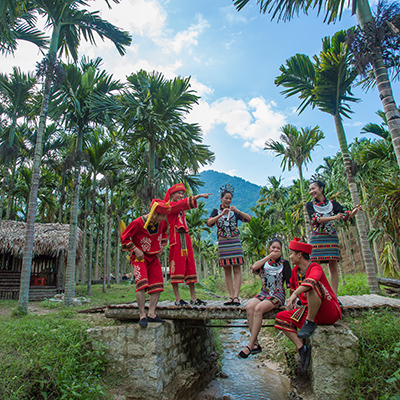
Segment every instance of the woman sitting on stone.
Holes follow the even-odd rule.
[[[268,246],[269,254],[265,257],[255,263],[252,267],[254,273],[258,273],[261,277],[263,281],[263,285],[260,293],[250,300],[246,308],[247,318],[250,329],[251,335],[249,343],[238,355],[242,358],[246,358],[251,354],[261,353],[262,349],[258,341],[258,336],[262,324],[263,314],[274,309],[284,305],[285,301],[285,288],[289,286],[289,282],[291,274],[290,264],[281,258],[282,244],[280,240],[276,238],[270,241]]]

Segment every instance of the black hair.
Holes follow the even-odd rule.
[[[225,194],[230,193],[233,198],[233,192],[230,191],[226,189],[222,191],[221,194],[220,198],[222,199],[225,195]]]
[[[272,239],[268,242],[268,249],[270,248],[273,243],[278,242],[280,245],[282,249],[282,243],[280,239],[278,238],[274,238]]]
[[[313,183],[317,184],[318,187],[323,189],[322,192],[324,194],[325,187],[325,183],[321,182],[323,181],[316,180],[314,181],[312,181],[311,184],[315,184]]]
[[[301,251],[293,250],[291,251],[294,251],[296,253],[301,253],[305,260],[306,259],[307,261],[310,260],[311,255],[307,253]]]

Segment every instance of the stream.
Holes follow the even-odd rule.
[[[223,350],[222,359],[222,375],[227,375],[227,378],[218,377],[213,381],[198,395],[197,400],[222,398],[220,399],[243,400],[286,400],[290,398],[289,395],[293,389],[288,378],[275,371],[270,363],[271,368],[265,365],[265,359],[261,353],[249,356],[246,360],[238,357],[238,352],[244,348],[248,342],[249,338],[249,333],[248,329],[241,327],[233,328],[221,328],[220,338]],[[242,325],[247,321],[243,320],[235,320],[232,324]]]

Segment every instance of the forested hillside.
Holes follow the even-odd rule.
[[[212,170],[202,171],[200,175],[200,180],[204,182],[204,186],[199,191],[203,193],[213,193],[207,200],[201,199],[206,203],[205,207],[210,215],[213,208],[218,208],[220,204],[220,187],[225,184],[231,184],[234,188],[234,195],[232,204],[241,211],[254,215],[254,214],[250,209],[255,206],[259,196],[260,186],[249,182],[241,178]]]

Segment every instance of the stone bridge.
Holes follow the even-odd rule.
[[[128,377],[130,384],[126,387],[124,399],[129,400],[191,400],[215,377],[218,371],[215,345],[211,320],[246,319],[246,300],[238,307],[224,306],[222,301],[208,301],[206,306],[194,306],[176,307],[173,302],[165,301],[159,303],[156,311],[159,316],[166,319],[166,323],[149,324],[146,329],[140,328],[136,321],[140,318],[137,303],[112,305],[80,311],[85,313],[96,312],[104,312],[106,318],[116,319],[115,325],[90,329],[88,333],[95,348],[105,346],[110,368],[123,377]],[[337,400],[346,389],[345,384],[350,367],[356,362],[356,353],[357,339],[344,323],[340,322],[332,326],[319,326],[316,332],[310,339],[313,346],[313,353],[308,373],[311,379],[314,394],[317,399]],[[361,296],[341,296],[343,315],[366,310],[385,307],[400,311],[400,300],[376,295],[365,295]],[[274,310],[264,315],[264,319],[274,319],[278,310]]]

